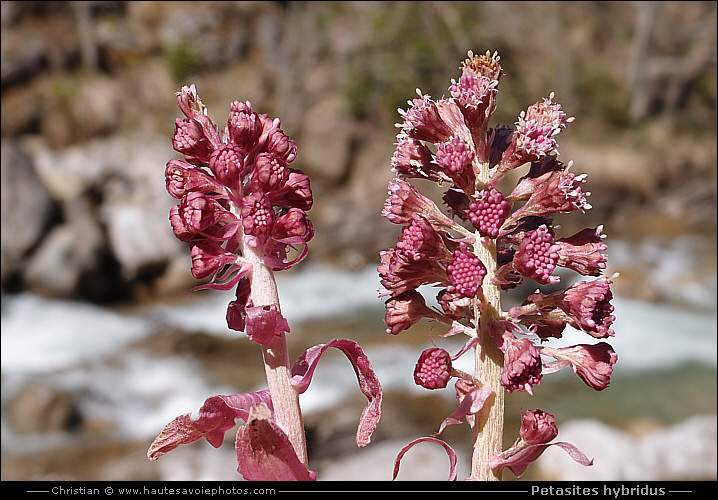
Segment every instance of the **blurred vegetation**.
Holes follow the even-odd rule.
[[[194,76],[212,86],[213,77],[238,64],[248,64],[264,78],[263,94],[275,94],[288,79],[330,66],[321,91],[341,91],[356,119],[383,119],[385,124],[395,121],[395,108],[405,106],[417,87],[437,98],[446,93],[449,79],[459,75],[459,65],[468,50],[500,52],[506,73],[497,120],[511,123],[519,110],[553,90],[572,114],[591,114],[591,120],[609,128],[625,127],[668,115],[679,125],[715,131],[716,102],[715,2],[225,2],[3,2],[3,68],[2,83],[3,96],[35,84],[42,75],[87,69],[121,78],[159,56],[165,62],[155,70],[167,72],[175,86]],[[301,93],[292,99],[312,98],[313,89],[296,80],[290,88]],[[631,115],[631,101],[639,91],[647,102],[644,108]],[[3,120],[3,136],[25,132],[7,127]],[[29,59],[36,58],[35,64],[22,66],[22,55]],[[648,16],[649,26],[641,31],[641,18]],[[36,48],[21,55],[23,43]],[[42,97],[51,100],[63,98],[51,93]],[[66,30],[60,38],[52,38],[62,27]],[[631,79],[644,82],[636,87]]]
[[[104,135],[139,130],[164,137],[170,134],[177,113],[173,95],[181,85],[196,83],[206,104],[220,122],[228,101],[249,99],[257,109],[279,118],[307,158],[330,158],[337,166],[302,164],[308,173],[334,190],[367,180],[368,162],[377,169],[376,185],[356,188],[365,192],[385,189],[386,149],[396,135],[397,108],[406,108],[418,88],[436,98],[447,94],[451,78],[457,78],[468,51],[500,53],[504,74],[494,123],[511,124],[525,107],[553,93],[569,115],[578,118],[561,140],[561,147],[582,163],[591,180],[609,188],[591,190],[604,198],[593,205],[616,211],[612,204],[630,199],[643,204],[650,190],[663,188],[666,195],[679,191],[687,172],[704,179],[699,190],[685,189],[688,198],[672,217],[682,219],[681,209],[715,202],[716,134],[718,95],[716,72],[716,3],[707,1],[627,2],[405,2],[136,2],[114,1],[72,2],[4,2],[2,6],[2,138],[40,134],[54,147],[63,147]],[[325,153],[311,153],[309,143],[330,147]],[[329,112],[337,122],[328,127],[319,123]],[[332,142],[318,135],[337,132]],[[360,155],[371,150],[370,160]]]

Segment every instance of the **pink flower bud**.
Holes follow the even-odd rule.
[[[459,136],[453,136],[450,140],[439,144],[436,155],[436,161],[447,173],[450,177],[454,178],[457,174],[461,174],[466,168],[470,166],[474,157],[474,153],[467,144],[463,142]]]
[[[189,192],[183,196],[180,204],[172,207],[170,213],[170,220],[176,236],[183,241],[187,241],[197,234],[202,232],[217,222],[222,216],[216,213],[225,211],[218,203],[207,197],[204,193],[198,192]]]
[[[180,205],[179,204],[171,206],[169,218],[174,233],[177,238],[182,241],[188,241],[196,234],[188,229],[185,224],[182,216],[180,213]]]
[[[242,181],[244,166],[244,157],[242,151],[235,146],[229,144],[225,144],[213,152],[209,161],[209,166],[218,181],[237,195],[241,194]]]
[[[414,372],[414,380],[416,384],[428,389],[438,389],[446,387],[451,377],[452,363],[450,354],[443,349],[437,348],[431,348],[423,351],[416,365]]]
[[[556,292],[546,295],[539,293],[530,294],[522,306],[512,308],[509,312],[510,316],[517,319],[523,323],[530,322],[537,317],[555,317],[563,312],[563,320],[572,326],[583,331],[596,338],[603,338],[615,335],[611,327],[615,317],[611,314],[615,308],[609,303],[613,297],[610,287],[612,281],[604,276],[591,281],[584,281],[575,283],[563,291]]]
[[[422,194],[413,186],[408,182],[399,178],[394,178],[389,185],[389,196],[386,201],[381,215],[385,217],[391,222],[399,224],[404,224],[409,223],[415,214],[419,214],[431,222],[437,224],[451,226],[453,223],[448,217],[444,216],[434,202]]]
[[[559,307],[572,319],[572,326],[580,329],[596,338],[613,337],[614,333],[611,327],[616,317],[611,314],[615,309],[610,303],[613,297],[610,287],[610,280],[604,277],[589,281],[578,282],[572,285],[560,295],[562,299]]]
[[[262,246],[274,223],[274,212],[268,198],[261,193],[252,193],[243,198],[241,204],[241,210],[242,224],[245,234],[255,237],[252,241],[252,246]]]
[[[447,273],[450,285],[446,288],[448,293],[456,293],[463,297],[471,298],[476,296],[481,288],[481,285],[487,272],[485,266],[477,256],[468,250],[467,246],[462,242],[454,252],[451,261],[447,267]]]
[[[586,196],[591,193],[584,193],[581,186],[585,179],[585,175],[576,176],[566,170],[571,164],[565,169],[548,171],[536,178],[526,177],[519,182],[514,190],[508,197],[509,201],[516,201],[528,198],[525,205],[511,215],[510,219],[514,221],[522,217],[533,216],[542,216],[555,213],[567,213],[577,210],[584,211],[590,209],[591,205],[587,203]],[[555,165],[562,165],[557,162],[546,162]]]
[[[478,128],[488,121],[490,114],[486,110],[491,109],[489,105],[494,103],[495,99],[496,88],[498,84],[498,80],[493,80],[484,76],[473,74],[464,67],[464,72],[459,78],[458,82],[454,81],[449,89],[451,95],[457,102],[464,112],[466,116],[470,117],[470,123],[474,126]],[[479,113],[479,111],[483,113],[483,118]]]
[[[289,170],[286,166],[285,162],[274,155],[269,153],[260,153],[255,159],[250,178],[253,189],[267,193],[282,188],[289,178]]]
[[[441,307],[444,314],[453,320],[459,321],[465,318],[470,318],[473,314],[473,305],[471,299],[460,295],[457,293],[452,293],[444,289],[437,294],[437,301]]]
[[[502,348],[504,355],[504,365],[500,379],[501,383],[509,393],[516,391],[525,391],[532,395],[532,386],[540,383],[542,373],[542,364],[539,352],[530,340],[526,338],[516,339],[511,333],[503,335],[504,343]]]
[[[264,131],[265,125],[265,121],[256,113],[252,111],[251,103],[248,102],[244,103],[237,101],[230,103],[230,112],[227,125],[228,134],[234,144],[247,153],[256,149],[258,142]]]
[[[403,130],[409,137],[433,143],[439,143],[450,139],[451,135],[451,129],[445,122],[440,113],[436,103],[427,95],[423,95],[417,90],[420,98],[414,99],[410,102],[411,106],[403,115],[404,119]]]
[[[554,416],[538,409],[534,411],[528,410],[522,415],[521,420],[520,437],[527,443],[532,445],[537,444],[544,444],[553,440],[558,434],[558,430],[555,424]]]
[[[377,268],[382,286],[394,297],[407,291],[415,289],[422,285],[434,283],[446,283],[446,272],[436,259],[423,259],[417,260],[410,258],[397,246],[388,250],[379,252],[381,263]],[[387,294],[379,294],[382,296]]]
[[[601,252],[606,251],[607,245],[601,240],[606,236],[602,234],[603,226],[599,226],[594,229],[587,228],[581,231],[572,236],[557,240],[556,242],[560,247],[557,265],[568,268],[578,272],[583,275],[598,276],[606,267],[607,256]]]
[[[434,163],[432,151],[421,141],[409,137],[404,134],[399,134],[396,148],[391,160],[392,169],[399,175],[406,178],[423,178],[433,181],[450,180],[449,176],[442,172],[439,166]]]
[[[313,227],[305,212],[296,208],[290,208],[287,212],[278,217],[275,222],[272,231],[272,238],[279,242],[295,245],[298,244],[305,244],[313,237],[314,233]]]
[[[288,178],[282,187],[271,191],[266,194],[271,203],[276,206],[285,207],[292,207],[307,211],[310,210],[313,204],[313,198],[308,175],[298,170],[289,168]]]
[[[565,348],[554,348],[542,347],[542,353],[555,357],[557,361],[545,365],[544,372],[550,373],[567,365],[571,366],[574,372],[590,387],[598,391],[605,389],[609,385],[613,365],[617,362],[618,356],[610,345],[604,342],[593,345],[583,344]]]
[[[205,193],[221,190],[221,186],[216,183],[212,178],[201,169],[183,160],[172,159],[167,163],[165,172],[166,188],[169,194],[176,199],[180,199],[189,192],[195,191]]]
[[[183,154],[186,160],[194,164],[202,165],[207,163],[212,152],[213,146],[204,134],[204,129],[197,120],[190,118],[183,119],[176,119],[175,126],[175,131],[172,143],[175,150]]]
[[[474,227],[484,237],[496,238],[503,223],[510,210],[511,206],[497,189],[493,188],[483,190],[477,194],[476,199],[469,204],[468,209],[468,217]]]
[[[491,144],[486,133],[489,120],[496,108],[496,96],[501,70],[497,53],[492,56],[488,52],[484,55],[475,55],[469,51],[469,58],[465,60],[462,66],[462,73],[458,81],[453,80],[449,91],[461,110],[467,124],[472,130],[476,152],[479,162],[484,163],[488,161],[490,157]]]
[[[553,97],[553,92],[550,97],[529,107],[526,112],[521,113],[517,122],[515,131],[512,137],[512,142],[503,155],[499,170],[504,172],[529,162],[535,162],[547,155],[554,153],[556,149],[555,137],[567,123],[574,119],[567,118],[560,105],[551,101]]]
[[[208,117],[206,108],[197,93],[195,85],[193,84],[188,87],[184,85],[180,91],[176,93],[178,106],[185,116],[196,121],[200,126],[202,130],[202,134],[207,141],[209,151],[211,151],[220,145],[221,141],[216,127]]]
[[[551,275],[555,268],[559,258],[558,252],[561,247],[554,242],[553,236],[546,225],[542,225],[538,229],[525,233],[523,238],[513,258],[513,268],[526,277],[532,279],[541,284],[554,284],[559,282],[559,278]]]
[[[418,322],[423,318],[434,318],[444,321],[441,315],[427,306],[423,297],[420,293],[415,290],[410,290],[390,299],[385,303],[386,311],[384,322],[387,326],[386,332],[390,334],[397,335],[402,331],[406,330]]]
[[[219,270],[220,266],[224,265],[226,252],[218,243],[206,240],[198,240],[190,243],[192,264],[192,275],[197,279],[202,279]],[[233,254],[228,254],[233,258]]]
[[[415,261],[424,260],[436,260],[440,258],[444,255],[442,251],[445,247],[440,236],[429,222],[423,216],[415,214],[408,225],[404,227],[396,247],[399,250],[408,258]]]
[[[296,144],[279,128],[277,122],[277,128],[270,129],[265,146],[265,150],[287,163],[291,163],[296,158]]]

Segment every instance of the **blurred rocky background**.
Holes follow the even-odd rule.
[[[388,186],[398,106],[404,108],[417,87],[435,98],[445,94],[468,50],[499,52],[504,72],[494,122],[512,124],[521,110],[553,92],[568,114],[577,118],[558,138],[563,161],[574,160],[573,173],[586,173],[592,207],[575,229],[602,222],[609,238],[622,238],[629,245],[650,239],[668,243],[687,235],[696,242],[689,267],[696,280],[715,273],[716,191],[716,2],[135,2],[113,1],[61,2],[5,1],[0,3],[1,41],[2,238],[1,283],[4,296],[22,294],[113,307],[126,307],[186,295],[193,283],[187,247],[174,238],[167,217],[174,200],[165,192],[164,165],[175,156],[170,145],[177,111],[174,92],[194,82],[214,121],[222,126],[231,100],[251,101],[255,110],[278,117],[299,148],[295,165],[309,173],[316,203],[309,214],[316,229],[308,261],[356,271],[376,264],[379,251],[395,244],[398,229],[379,217]],[[81,419],[71,398],[44,385],[14,391],[13,405],[2,409],[20,433],[76,428]],[[615,284],[619,293],[640,300],[671,301],[674,290],[646,277],[658,266],[649,253],[637,260],[625,259],[613,267],[625,278]],[[193,350],[171,330],[151,342],[155,351],[216,353],[223,349],[197,333]],[[47,478],[46,471],[3,459],[3,478]],[[121,478],[154,478],[146,463],[130,462]],[[73,473],[54,456],[45,458],[48,469],[59,468],[69,478]],[[93,469],[73,477],[109,478]],[[26,414],[45,415],[42,421],[27,420]]]

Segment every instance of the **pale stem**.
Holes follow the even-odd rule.
[[[287,435],[294,448],[299,459],[308,467],[308,461],[303,419],[299,402],[299,396],[290,383],[290,359],[285,335],[283,334],[274,337],[269,344],[262,346],[266,376],[275,413],[274,418],[278,425]],[[272,270],[262,263],[260,257],[253,248],[243,242],[242,256],[252,263],[251,288],[251,296],[254,306],[275,305],[280,312],[280,304],[275,279]]]
[[[499,381],[503,367],[503,354],[496,345],[485,325],[480,323],[477,328],[479,342],[475,349],[475,376],[485,384],[489,385],[494,392],[477,416],[474,426],[474,438],[471,479],[476,480],[501,480],[501,472],[495,474],[488,465],[489,458],[500,454],[503,450],[504,412],[504,390]],[[477,231],[474,251],[486,268],[487,272],[482,285],[482,290],[487,301],[492,305],[496,312],[500,312],[500,287],[491,281],[496,274],[497,266],[496,248],[493,240],[489,246],[485,246]],[[479,182],[486,183],[488,174],[488,165],[482,165],[479,171]],[[477,307],[474,312],[478,314]]]

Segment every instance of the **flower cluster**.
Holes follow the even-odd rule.
[[[307,256],[307,243],[315,233],[306,213],[312,206],[313,200],[308,175],[289,166],[296,156],[296,145],[280,128],[280,120],[253,111],[250,103],[232,102],[226,126],[222,134],[210,119],[193,84],[177,93],[177,103],[185,118],[176,120],[172,147],[185,157],[167,162],[165,173],[167,191],[180,202],[171,208],[169,219],[175,235],[190,246],[193,277],[207,281],[194,289],[235,290],[236,299],[229,303],[226,317],[228,328],[246,333],[248,338],[262,346],[269,388],[252,393],[209,397],[194,420],[187,413],[170,422],[149,448],[148,457],[155,460],[180,445],[204,438],[216,448],[222,444],[225,432],[234,427],[237,417],[247,422],[237,431],[236,446],[238,470],[246,480],[316,480],[316,473],[308,469],[304,431],[297,397],[308,388],[318,360],[328,347],[338,348],[350,359],[368,404],[361,417],[356,439],[359,446],[367,445],[380,417],[381,387],[363,350],[353,341],[340,339],[309,348],[290,368],[284,335],[290,332],[288,321],[281,315],[273,272],[291,268]]]
[[[588,386],[598,391],[607,387],[617,356],[607,342],[556,349],[541,344],[551,338],[561,337],[567,324],[599,340],[613,336],[612,279],[601,275],[606,266],[603,227],[589,228],[565,237],[557,237],[553,215],[591,209],[584,188],[585,175],[574,175],[558,158],[556,137],[571,121],[552,95],[521,112],[514,126],[490,126],[489,121],[495,109],[501,68],[497,54],[474,55],[470,51],[457,81],[452,79],[448,96],[435,100],[417,89],[418,97],[408,102],[408,110],[399,110],[402,120],[391,165],[395,173],[382,213],[390,222],[404,226],[396,246],[380,253],[380,297],[385,297],[387,332],[396,335],[425,317],[451,326],[445,336],[463,333],[469,338],[458,354],[439,356],[435,347],[422,354],[415,376],[416,383],[431,390],[446,387],[449,377],[455,377],[460,410],[442,424],[455,423],[465,417],[470,425],[489,393],[498,390],[532,392],[545,375],[569,365]],[[532,281],[539,285],[559,285],[558,266],[591,278],[571,284],[562,291],[546,294],[538,290],[518,306],[504,312],[500,306],[500,293],[514,288],[523,281]],[[483,373],[457,375],[450,363],[473,348],[477,356],[491,347],[500,350],[500,387],[490,387]],[[536,454],[511,450],[496,459],[491,468],[507,467],[520,475]],[[432,180],[445,188],[441,203],[423,195],[411,181],[415,179]],[[429,307],[418,288],[436,286],[436,307]],[[524,166],[529,168],[512,184],[507,173]],[[530,415],[546,420],[553,417],[538,410]],[[537,444],[523,434],[521,446]],[[512,457],[517,456],[522,465],[515,467]]]
[[[252,111],[251,103],[232,102],[226,129],[222,135],[206,114],[206,110],[193,85],[178,92],[178,104],[186,119],[176,119],[173,147],[185,157],[168,161],[165,173],[167,192],[181,202],[171,208],[170,219],[175,235],[190,246],[192,258],[192,275],[198,279],[211,277],[210,282],[200,287],[228,290],[234,287],[248,271],[248,261],[241,252],[250,246],[263,263],[275,270],[290,268],[306,256],[306,244],[315,233],[306,213],[314,204],[308,176],[299,170],[288,167],[296,156],[296,145],[280,128],[280,121]],[[290,259],[290,247],[302,246],[302,252]]]

